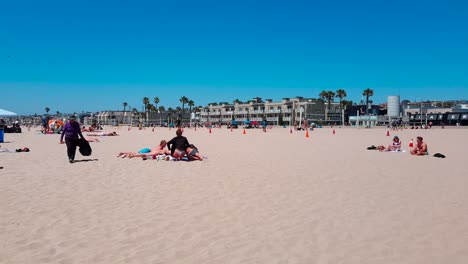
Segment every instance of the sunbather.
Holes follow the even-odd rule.
[[[142,158],[146,157],[160,155],[170,155],[170,152],[171,151],[163,149],[166,147],[167,143],[165,140],[162,140],[159,145],[155,147],[148,152],[144,153],[128,152],[123,152],[119,153],[117,157],[123,157],[121,158],[129,157],[127,158],[144,157]]]
[[[198,160],[203,161],[203,158],[196,147],[192,144],[190,144],[186,151],[187,155],[190,161],[191,160]]]
[[[428,149],[427,144],[423,142],[423,138],[420,136],[418,136],[416,145],[412,151],[411,149],[410,153],[413,155],[423,156],[424,155],[428,155]]]
[[[398,136],[394,136],[392,144],[388,146],[385,150],[386,151],[401,151],[401,142]]]
[[[175,158],[177,160],[179,160],[186,155],[186,151],[190,144],[189,143],[186,137],[182,136],[183,131],[179,128],[178,130],[177,128],[176,134],[177,136],[170,140],[167,144],[168,148],[171,152],[171,156]]]
[[[87,134],[87,136],[118,136],[118,134],[114,131],[112,132],[106,132],[91,134]]]

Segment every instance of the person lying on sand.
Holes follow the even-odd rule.
[[[117,157],[121,157],[123,158],[127,157],[130,158],[141,157],[145,157],[159,155],[170,155],[170,152],[171,151],[163,149],[166,147],[167,143],[165,140],[162,140],[159,145],[150,150],[149,152],[145,153],[125,152],[123,152],[119,153]]]
[[[30,152],[29,148],[25,147],[26,148],[16,149],[10,149],[0,148],[0,153],[10,153],[25,152]]]
[[[106,132],[91,134],[87,134],[87,136],[118,136],[118,135],[115,131],[113,132]]]

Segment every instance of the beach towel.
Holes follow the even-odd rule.
[[[79,152],[84,156],[90,156],[92,154],[92,150],[89,143],[86,139],[82,138],[81,137],[78,141]]]
[[[163,160],[175,160],[174,158],[169,155],[159,154],[161,155],[157,155],[146,157],[142,157],[142,160],[154,160],[158,161]]]

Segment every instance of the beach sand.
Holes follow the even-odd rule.
[[[202,162],[179,162],[116,158],[119,151],[134,151],[159,144],[160,139],[168,140],[175,136],[175,131],[164,128],[128,131],[122,127],[118,137],[100,137],[103,142],[91,143],[94,155],[84,158],[77,152],[77,162],[69,165],[65,145],[58,144],[60,135],[42,135],[32,131],[21,134],[5,134],[5,142],[0,147],[14,149],[28,146],[32,151],[28,153],[0,153],[0,210],[0,263],[57,263],[61,264],[82,263],[298,263],[402,263],[415,264],[439,263],[468,264],[468,213],[466,139],[467,129],[445,129],[390,131],[391,137],[386,136],[387,130],[382,128],[365,129],[337,128],[334,136],[331,128],[314,129],[306,139],[304,131],[289,132],[289,128],[276,127],[264,134],[261,129],[245,130],[213,129],[211,134],[205,129],[185,129],[184,135],[209,159]],[[393,135],[399,135],[406,150],[410,139],[422,135],[429,146],[430,156],[415,157],[407,153],[384,153],[366,150],[369,145],[390,145]],[[438,151],[448,157],[444,159],[432,157]]]

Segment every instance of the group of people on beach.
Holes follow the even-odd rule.
[[[176,130],[176,137],[167,142],[166,140],[162,140],[159,145],[149,150],[149,152],[144,152],[140,153],[136,152],[120,152],[117,157],[126,158],[124,157],[133,158],[140,157],[144,159],[151,157],[164,156],[164,160],[181,160],[186,157],[189,160],[196,160],[203,161],[203,156],[199,153],[198,148],[194,145],[189,143],[187,138],[182,135],[183,131],[180,128]]]
[[[130,158],[139,157],[146,158],[154,156],[164,155],[167,160],[181,160],[185,158],[189,160],[198,160],[202,161],[204,159],[195,146],[189,143],[186,137],[182,136],[183,131],[180,127],[176,132],[176,136],[168,142],[162,140],[159,145],[145,153],[123,152],[119,153],[117,157],[126,157]],[[74,163],[77,146],[81,145],[83,140],[87,142],[99,142],[99,140],[93,139],[85,139],[82,133],[82,129],[77,121],[72,117],[65,125],[62,131],[60,139],[60,144],[67,144],[67,155],[70,163]],[[87,136],[118,136],[117,132],[102,132],[95,134],[87,134]],[[165,149],[167,145],[167,150]]]
[[[423,141],[423,137],[419,136],[418,135],[416,144],[413,149],[410,150],[410,154],[413,155],[421,156],[428,155],[428,148],[427,144]],[[377,146],[375,149],[381,151],[391,152],[391,151],[395,152],[401,151],[402,143],[399,138],[398,136],[394,136],[392,143],[386,147],[382,145]]]

